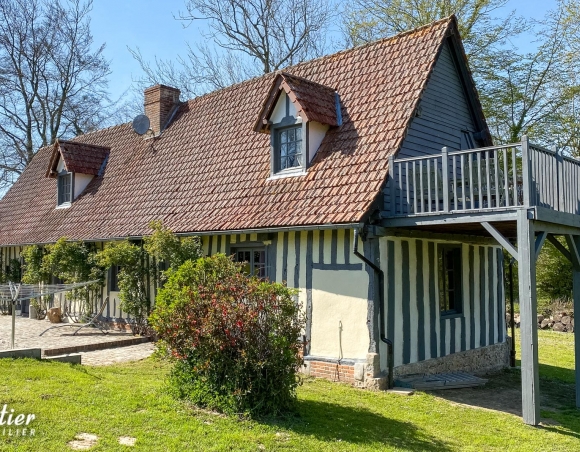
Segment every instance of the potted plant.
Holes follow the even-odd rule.
[[[45,320],[47,312],[44,304],[41,297],[30,300],[29,317],[30,319]]]

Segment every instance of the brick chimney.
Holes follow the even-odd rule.
[[[174,111],[175,106],[179,103],[180,90],[175,88],[163,85],[156,85],[148,88],[144,92],[144,102],[145,114],[150,120],[150,126],[155,135],[159,135],[168,124],[167,123]]]

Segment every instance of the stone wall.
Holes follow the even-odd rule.
[[[415,363],[399,366],[394,368],[394,378],[406,375],[417,374],[432,374],[456,371],[462,371],[482,374],[494,372],[498,371],[509,366],[509,355],[510,357],[509,338],[505,342],[475,349],[451,354],[444,357],[431,359]]]
[[[444,357],[431,359],[415,363],[394,367],[394,378],[414,374],[431,374],[456,371],[462,371],[482,374],[496,372],[509,366],[510,347],[509,336],[505,342],[475,349],[451,354]],[[302,373],[309,376],[348,383],[357,387],[374,390],[382,390],[387,388],[387,375],[380,372],[379,354],[367,354],[367,361],[341,360],[328,359],[309,356],[304,358],[305,362]]]

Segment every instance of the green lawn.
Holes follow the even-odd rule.
[[[128,365],[95,368],[25,360],[0,360],[0,405],[7,404],[18,413],[34,413],[38,419],[33,422],[38,434],[33,438],[0,437],[0,451],[63,451],[76,434],[85,432],[98,435],[99,439],[93,451],[127,450],[168,451],[205,450],[295,450],[313,451],[366,450],[416,450],[420,451],[473,450],[530,450],[580,450],[580,416],[572,407],[573,358],[572,335],[541,332],[542,390],[562,395],[558,407],[542,411],[542,416],[557,421],[540,429],[524,425],[520,418],[506,413],[464,406],[432,394],[420,393],[410,396],[370,392],[319,380],[309,380],[299,389],[299,415],[283,419],[241,420],[196,410],[170,398],[164,392],[164,376],[169,368],[153,360]],[[481,400],[501,387],[517,388],[519,376],[514,372],[507,372],[492,379],[486,388],[474,392]],[[137,437],[136,447],[121,446],[116,442],[119,436]]]

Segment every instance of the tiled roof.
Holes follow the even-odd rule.
[[[282,72],[276,76],[257,123],[254,130],[258,131],[267,132],[268,128],[266,127],[267,121],[273,111],[279,96],[280,92],[283,88],[292,102],[296,104],[296,109],[304,121],[314,121],[332,126],[338,126],[337,104],[336,93],[334,89],[311,81],[301,77]]]
[[[97,176],[101,170],[109,154],[110,148],[78,142],[61,140],[57,140],[54,145],[50,163],[46,176],[54,178],[59,159],[63,158],[65,169],[70,172],[78,173]]]
[[[56,181],[44,177],[53,152],[53,147],[42,148],[0,203],[0,244],[42,243],[56,241],[60,236],[86,240],[149,234],[148,222],[158,218],[176,232],[222,231],[287,226],[361,222],[380,194],[386,178],[388,157],[399,150],[444,40],[456,27],[455,19],[451,18],[393,37],[287,68],[285,72],[337,90],[340,95],[343,124],[329,129],[305,176],[270,180],[270,141],[268,135],[253,131],[256,118],[277,74],[269,74],[185,102],[159,139],[145,140],[132,131],[130,123],[79,136],[74,142],[110,148],[109,160],[103,174],[93,179],[82,194],[67,209],[55,209]]]

